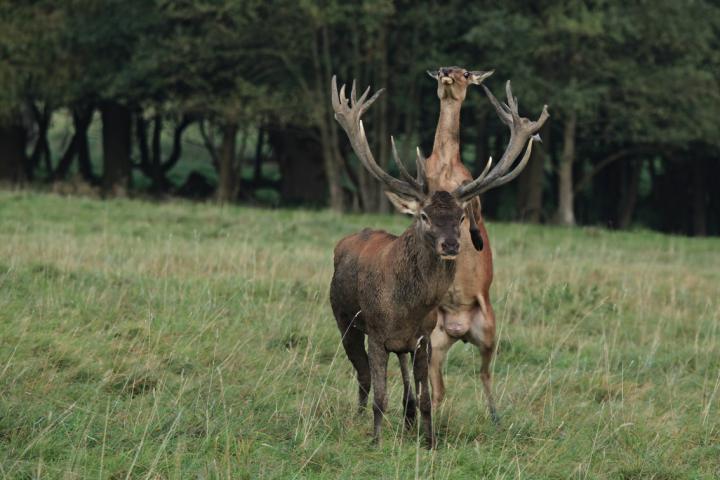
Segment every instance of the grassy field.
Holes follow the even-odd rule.
[[[400,372],[394,360],[389,371],[390,406],[382,448],[370,447],[371,415],[355,417],[356,383],[342,349],[327,298],[334,242],[367,224],[400,232],[409,222],[400,216],[339,216],[325,211],[267,210],[185,203],[156,204],[129,200],[104,201],[0,192],[0,475],[4,478],[494,478],[711,479],[720,476],[720,240],[679,238],[645,232],[617,233],[594,229],[564,229],[507,224],[488,225],[497,264],[492,296],[499,322],[499,353],[493,369],[502,424],[494,428],[488,417],[478,375],[479,357],[470,345],[459,344],[451,350],[447,367],[448,400],[434,415],[440,448],[424,451],[416,431],[402,433]]]

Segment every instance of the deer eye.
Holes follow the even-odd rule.
[[[426,212],[421,212],[420,214],[421,220],[425,222],[429,222],[429,218],[428,217],[425,213]]]
[[[470,72],[467,71],[464,73],[464,77],[467,78],[470,76]]]
[[[461,216],[460,223],[461,223],[465,220],[466,216],[464,214]]]

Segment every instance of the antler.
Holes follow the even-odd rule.
[[[345,131],[357,156],[364,167],[391,192],[407,197],[422,200],[425,196],[425,183],[422,179],[420,154],[418,149],[418,176],[417,180],[411,177],[398,155],[393,137],[391,137],[393,157],[398,166],[400,173],[404,180],[397,179],[387,173],[377,164],[371,151],[366,137],[361,117],[385,89],[380,89],[367,100],[370,89],[369,86],[358,100],[356,96],[356,81],[352,84],[350,100],[345,96],[345,84],[341,87],[338,95],[336,76],[332,76],[332,103],[335,114],[335,118]]]
[[[531,155],[533,141],[539,141],[540,139],[537,133],[549,117],[546,104],[537,121],[532,121],[519,115],[517,98],[512,95],[510,80],[506,84],[507,104],[501,104],[485,85],[482,86],[502,121],[510,127],[511,134],[508,145],[500,160],[494,168],[490,169],[492,162],[491,158],[480,176],[471,182],[457,188],[453,194],[461,200],[466,200],[498,186],[505,184],[517,177],[525,167]],[[524,147],[528,144],[522,159],[514,169],[510,169]]]

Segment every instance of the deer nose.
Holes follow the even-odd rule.
[[[451,69],[447,68],[442,68],[441,71],[442,75],[447,76],[449,76]]]
[[[460,245],[457,239],[447,239],[442,241],[441,246],[444,252],[448,254],[455,255],[458,253]]]

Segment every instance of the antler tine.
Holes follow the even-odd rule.
[[[509,79],[506,83],[506,91],[507,103],[509,108],[509,112],[514,118],[519,115],[518,111],[518,107],[519,109],[517,97],[514,96],[511,89],[511,82]]]
[[[423,154],[419,146],[416,146],[416,180],[419,185],[421,185],[423,191],[426,192],[427,188],[426,179],[425,165],[426,159]]]
[[[507,100],[507,104],[510,112],[517,111],[517,109],[516,98],[513,96],[511,88],[511,82],[509,79],[506,83],[505,87],[505,91]]]
[[[485,92],[491,103],[494,107],[498,115],[504,123],[509,125],[512,121],[512,116],[508,112],[509,108],[507,105],[501,104],[491,91],[483,84],[481,85]]]
[[[531,154],[533,140],[531,136],[538,132],[549,116],[546,105],[537,121],[532,121],[519,115],[517,98],[512,93],[511,84],[509,80],[506,85],[507,104],[502,105],[489,90],[483,85],[486,94],[503,122],[510,127],[510,139],[505,151],[494,168],[490,168],[490,161],[480,176],[471,182],[459,187],[454,193],[459,199],[466,200],[474,196],[506,183],[517,177],[526,166]],[[527,148],[523,157],[516,167],[508,172],[527,144]]]
[[[371,88],[372,87],[368,86],[361,96],[359,100],[358,101],[359,103],[363,103],[365,100],[371,89]]]
[[[421,187],[418,183],[415,178],[410,175],[406,167],[400,158],[396,148],[394,138],[391,134],[391,144],[393,157],[395,162],[402,177],[410,184],[414,187],[420,191]]]
[[[369,86],[360,98],[356,100],[356,82],[351,86],[350,101],[345,94],[346,85],[342,85],[338,94],[336,76],[332,77],[332,103],[335,114],[335,118],[345,131],[358,158],[363,166],[378,180],[384,184],[387,189],[395,193],[409,198],[420,199],[424,198],[423,192],[415,182],[409,182],[397,179],[385,172],[376,162],[370,149],[361,117],[382,93],[384,89],[380,89],[368,99],[367,97],[370,91]],[[393,141],[394,156],[397,154]]]
[[[535,123],[539,123],[542,126],[549,117],[548,106],[546,103],[543,107],[543,109],[539,118]]]
[[[333,106],[334,111],[338,112],[337,111],[340,104],[338,96],[337,83],[336,77],[334,74],[331,80],[331,102]]]
[[[385,90],[386,89],[382,88],[378,90],[367,100],[367,101],[361,104],[360,115],[364,114],[367,110]],[[369,88],[368,86],[368,90],[369,92]]]
[[[492,165],[493,161],[492,156],[490,156],[488,161],[485,167],[478,178],[480,179],[484,179],[487,175]]]
[[[523,170],[527,164],[531,156],[532,146],[536,136],[533,136],[529,141],[524,155],[519,164],[509,173],[501,177],[492,184],[487,186],[480,189],[479,193],[483,193],[488,190],[502,185],[507,183],[511,181],[517,177]]]

